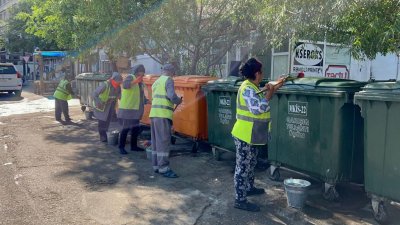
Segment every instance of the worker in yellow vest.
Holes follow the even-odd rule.
[[[70,82],[72,78],[70,75],[65,75],[63,79],[61,79],[53,95],[55,99],[55,117],[56,121],[63,123],[61,119],[61,114],[63,114],[65,119],[66,124],[67,123],[71,122],[71,119],[69,115],[69,111],[68,100],[72,99],[72,95],[74,95]]]
[[[236,122],[232,130],[232,133],[236,148],[236,163],[234,179],[235,195],[235,200],[234,207],[239,209],[256,212],[261,209],[255,204],[248,202],[246,197],[252,195],[257,195],[265,193],[264,189],[254,187],[254,168],[257,162],[257,157],[258,151],[257,146],[261,146],[267,144],[268,138],[268,133],[270,118],[270,110],[269,101],[272,97],[274,93],[281,85],[272,86],[270,83],[266,85],[267,90],[266,94],[257,94],[259,91],[259,85],[263,78],[262,69],[262,65],[256,58],[250,58],[240,69],[241,74],[245,79],[238,91],[236,105]]]
[[[175,74],[175,67],[171,64],[167,64],[163,66],[163,74],[156,80],[152,86],[152,104],[150,114],[149,116],[151,120],[151,132],[152,154],[152,163],[154,172],[159,173],[168,178],[176,178],[179,176],[169,168],[169,149],[172,132],[171,129],[173,116],[174,104],[178,105],[182,102],[182,98],[178,97],[174,88],[174,82],[172,78]]]
[[[121,97],[118,111],[117,116],[122,127],[120,135],[119,144],[119,149],[121,154],[127,154],[125,147],[127,135],[130,130],[131,133],[131,151],[143,151],[145,150],[137,146],[137,138],[141,131],[140,122],[144,112],[144,106],[147,100],[146,99],[144,93],[143,77],[145,73],[145,67],[141,64],[132,67],[132,74],[128,74],[123,82],[121,92]]]
[[[113,72],[112,77],[108,80],[104,82],[96,88],[92,95],[93,100],[92,105],[94,109],[94,115],[98,121],[98,130],[100,137],[100,142],[107,142],[107,133],[111,119],[115,111],[115,107],[117,100],[120,96],[121,91],[120,86],[123,80],[122,76],[117,72]]]

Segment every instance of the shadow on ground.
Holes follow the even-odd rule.
[[[361,187],[349,185],[337,185],[341,198],[335,202],[326,201],[322,197],[322,183],[311,179],[312,185],[309,199],[306,206],[302,211],[287,207],[286,199],[282,182],[276,182],[268,180],[266,172],[256,172],[256,185],[267,189],[266,196],[252,197],[248,199],[259,204],[263,207],[260,213],[250,213],[232,208],[234,196],[232,166],[234,159],[234,154],[226,154],[222,161],[215,161],[206,145],[200,145],[199,152],[194,156],[190,151],[193,142],[178,139],[176,144],[172,146],[171,161],[171,166],[181,177],[177,179],[168,179],[154,173],[145,152],[130,152],[125,156],[121,156],[116,147],[103,144],[98,142],[97,131],[97,123],[93,121],[80,121],[73,125],[64,126],[58,125],[50,125],[43,128],[52,131],[45,136],[47,140],[63,144],[69,144],[74,143],[76,153],[65,157],[69,162],[74,162],[68,170],[56,175],[56,179],[71,178],[78,179],[85,189],[84,200],[87,205],[83,207],[93,219],[108,224],[193,224],[201,225],[212,224],[329,224],[337,225],[342,224],[375,224],[369,204],[369,200]],[[310,178],[289,172],[282,172],[281,177],[286,178]],[[142,135],[142,139],[149,139],[148,129]]]

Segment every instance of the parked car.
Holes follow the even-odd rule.
[[[22,75],[16,70],[15,66],[11,63],[0,63],[0,92],[8,92],[9,94],[13,93],[13,91],[16,96],[21,96],[22,88]]]

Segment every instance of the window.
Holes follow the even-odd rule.
[[[14,66],[0,66],[0,74],[16,74],[16,70],[15,70]]]

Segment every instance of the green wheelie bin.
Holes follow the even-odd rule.
[[[400,126],[400,81],[395,82],[384,82],[372,83],[365,86],[362,91],[355,95],[355,103],[360,105],[362,117],[364,118],[364,177],[365,189],[371,198],[374,215],[376,220],[380,222],[385,222],[388,217],[385,209],[385,205],[388,200],[400,202],[400,146],[400,134],[399,130]]]
[[[81,110],[85,113],[86,119],[91,119],[93,115],[92,102],[92,97],[91,95],[98,86],[103,82],[107,80],[111,77],[111,74],[89,73],[82,73],[76,76],[77,95],[78,94],[79,95],[81,107]]]
[[[238,90],[243,81],[243,78],[231,76],[226,78],[210,81],[204,86],[202,88],[206,95],[207,106],[208,110],[208,142],[212,147],[213,154],[216,160],[219,160],[221,153],[225,151],[236,152],[236,150],[231,133],[233,127],[236,121],[236,99]],[[259,154],[261,158],[266,158],[266,151],[260,151]],[[267,78],[260,83],[261,88],[268,82]]]
[[[363,183],[363,162],[362,119],[360,113],[360,108],[353,103],[355,93],[361,90],[365,83],[350,80],[330,78],[300,78],[286,83],[273,97],[270,104],[271,108],[271,139],[269,146],[268,158],[271,164],[269,175],[272,180],[280,180],[279,167],[283,167],[312,176],[321,180],[325,183],[324,188],[324,197],[329,200],[333,200],[339,197],[335,185],[340,182],[348,182]]]

